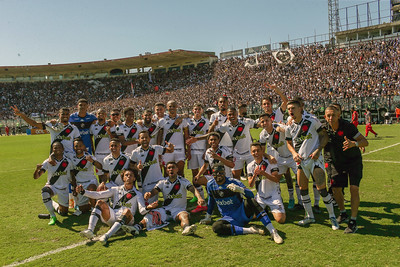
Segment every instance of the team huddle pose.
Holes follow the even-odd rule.
[[[280,244],[284,242],[272,224],[268,214],[270,210],[276,223],[283,224],[286,220],[286,212],[281,195],[280,178],[285,177],[289,194],[289,210],[295,209],[293,183],[290,170],[295,174],[298,203],[305,209],[305,218],[297,223],[302,226],[314,223],[320,195],[325,205],[333,230],[339,230],[340,224],[349,221],[344,233],[353,233],[357,231],[356,219],[360,200],[358,190],[362,174],[362,161],[360,149],[368,145],[368,141],[359,132],[354,124],[341,119],[340,107],[330,105],[325,112],[326,123],[322,124],[315,116],[305,111],[303,101],[299,99],[290,100],[274,85],[265,84],[267,88],[274,90],[282,98],[282,104],[274,111],[271,97],[262,99],[261,103],[264,113],[256,121],[246,117],[246,105],[241,105],[239,110],[228,106],[228,98],[224,96],[217,100],[219,111],[209,114],[209,119],[203,116],[204,108],[199,104],[194,104],[192,116],[178,113],[178,104],[171,100],[166,105],[157,102],[154,111],[144,110],[140,119],[135,121],[135,108],[112,109],[109,121],[105,109],[98,109],[95,116],[87,113],[88,101],[82,98],[78,102],[78,112],[71,114],[69,109],[63,107],[59,112],[59,119],[43,123],[37,122],[24,114],[15,106],[11,107],[15,114],[34,127],[50,131],[51,149],[49,157],[36,167],[34,174],[36,180],[47,171],[47,181],[42,190],[42,200],[49,214],[39,216],[50,218],[49,225],[57,224],[57,214],[67,215],[69,209],[70,187],[76,205],[74,215],[91,212],[87,229],[79,234],[92,240],[95,236],[95,227],[99,219],[111,228],[98,239],[104,245],[120,229],[133,235],[163,227],[171,221],[179,222],[182,228],[182,235],[193,235],[198,227],[190,220],[190,213],[207,212],[199,224],[211,224],[213,211],[216,205],[222,217],[211,225],[217,235],[265,234],[269,232],[275,243]],[[350,180],[351,204],[351,217],[345,210],[342,188],[348,185]],[[308,187],[310,176],[315,184],[314,196],[317,200],[312,208]],[[192,203],[197,202],[197,207],[188,213],[187,207],[188,190],[193,194]],[[250,128],[262,128],[258,141],[254,142],[250,132]],[[192,175],[192,183],[184,177],[185,160]],[[254,218],[262,222],[263,227],[246,226]],[[327,191],[325,168],[330,182],[333,196]],[[333,197],[340,210],[338,219],[334,214]],[[255,187],[256,195],[242,183],[241,179],[248,181],[249,188]],[[134,218],[137,212],[143,217],[136,224]],[[164,198],[162,206],[158,203],[159,192]],[[287,109],[289,115],[286,124],[283,117]],[[207,203],[203,185],[206,189],[208,198]],[[52,199],[57,195],[58,203]],[[120,118],[123,111],[124,121]]]

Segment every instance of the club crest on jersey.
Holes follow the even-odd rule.
[[[126,197],[128,200],[132,198],[132,194],[130,193],[129,192],[126,196]]]
[[[279,134],[277,133],[274,134],[274,139],[277,140],[279,139]]]
[[[150,156],[153,156],[154,155],[154,151],[152,150],[150,150],[149,153]]]
[[[302,125],[302,130],[303,132],[307,132],[309,128],[308,125]]]
[[[224,197],[224,192],[223,191],[219,191],[218,193],[220,197]]]
[[[81,125],[81,128],[83,128],[85,127],[85,123],[81,123],[80,127]]]
[[[71,131],[71,130],[67,128],[65,131],[68,135]]]
[[[344,134],[344,132],[340,130],[336,133],[340,136],[343,136]]]
[[[65,161],[61,163],[61,166],[64,168],[66,168],[68,165],[69,164]]]
[[[124,162],[121,158],[121,160],[119,160],[118,164],[122,166],[123,164],[124,166]]]
[[[136,133],[137,129],[136,128],[132,128],[130,131],[132,134]]]

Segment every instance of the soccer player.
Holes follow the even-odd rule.
[[[193,185],[188,180],[183,177],[178,175],[178,168],[176,162],[168,162],[166,166],[168,177],[165,179],[159,181],[152,191],[144,194],[145,200],[151,199],[154,196],[162,192],[164,200],[163,207],[154,210],[148,213],[140,223],[135,225],[130,232],[133,234],[137,234],[141,230],[145,228],[148,230],[156,229],[167,225],[166,222],[172,220],[179,221],[182,228],[182,235],[193,235],[198,227],[194,224],[190,225],[189,220],[189,214],[186,210],[187,203],[186,199],[188,190],[197,196],[199,205],[204,205],[204,200]]]
[[[253,143],[251,146],[251,153],[254,159],[247,167],[248,179],[249,183],[249,187],[256,187],[257,192],[255,199],[260,206],[265,210],[268,205],[275,219],[279,223],[284,223],[286,219],[285,211],[280,192],[279,182],[280,180],[279,169],[276,164],[271,164],[268,160],[263,157],[264,152],[260,143]]]
[[[276,122],[283,122],[284,114],[286,110],[288,100],[286,96],[275,84],[271,84],[265,83],[265,87],[273,90],[279,95],[282,100],[282,102],[278,109],[274,110],[272,109],[273,105],[273,102],[271,97],[264,97],[261,102],[261,106],[265,113],[269,115],[272,120]]]
[[[117,126],[122,124],[121,117],[121,110],[117,108],[113,108],[111,111],[110,116],[111,120],[108,123],[110,127],[111,138],[119,138],[117,137],[116,128]]]
[[[163,103],[159,102],[157,102],[154,107],[154,112],[155,114],[153,116],[153,121],[157,122],[158,121],[165,117],[165,105]]]
[[[241,120],[245,120],[247,115],[247,104],[243,103],[238,106],[238,119]]]
[[[134,169],[140,170],[140,179],[138,179],[138,187],[140,191],[144,194],[151,191],[158,182],[159,180],[164,179],[160,167],[159,159],[159,155],[163,155],[166,153],[174,153],[174,145],[171,143],[167,143],[165,147],[157,145],[150,145],[151,140],[148,131],[141,131],[139,134],[139,139],[138,139],[140,146],[133,151],[130,158]],[[154,198],[149,200],[149,204],[155,201],[159,198],[157,194]]]
[[[147,206],[145,205],[142,193],[137,190],[134,185],[136,178],[134,170],[127,169],[122,172],[124,184],[119,186],[113,187],[105,191],[97,192],[84,190],[83,186],[79,185],[76,189],[77,192],[84,196],[95,199],[99,199],[96,203],[96,205],[91,214],[89,221],[88,229],[80,232],[81,236],[91,239],[95,236],[94,231],[96,225],[99,219],[104,223],[111,227],[108,232],[101,236],[99,240],[103,245],[107,244],[109,238],[117,232],[122,226],[134,224],[134,216],[138,210],[141,215],[147,214],[148,210],[158,206],[157,202]],[[112,198],[112,207],[103,200],[105,198]]]
[[[125,122],[124,122],[120,125],[116,126],[116,133],[122,145],[121,149],[121,153],[122,152],[128,155],[131,155],[133,150],[137,148],[138,140],[137,142],[138,135],[140,131],[140,126],[134,122],[135,115],[134,113],[134,109],[131,107],[127,107],[129,108],[125,108],[123,112],[125,117]]]
[[[227,121],[228,103],[228,98],[225,96],[223,96],[219,98],[217,102],[219,111],[212,114],[210,120],[210,125],[211,123],[209,130],[211,132],[215,131],[216,127],[226,122]],[[225,135],[221,135],[221,139],[220,141],[221,145],[226,146],[230,148],[232,147],[232,143],[228,135],[224,134]]]
[[[370,132],[374,134],[376,138],[378,135],[372,128],[372,116],[370,111],[369,108],[366,108],[365,119],[366,124],[366,128],[365,137],[368,137],[368,133]]]
[[[189,136],[188,124],[186,120],[182,120],[177,113],[178,104],[174,101],[170,100],[167,104],[167,108],[169,115],[164,117],[160,120],[158,125],[160,129],[158,133],[157,142],[158,145],[164,144],[166,142],[174,144],[174,153],[163,155],[163,161],[166,162],[174,161],[177,165],[179,170],[178,173],[180,176],[184,176],[185,154],[189,161],[190,159],[190,146],[186,145],[185,141]]]
[[[190,160],[188,160],[187,167],[192,170],[193,184],[200,193],[203,193],[202,196],[204,199],[204,194],[201,185],[196,184],[194,178],[198,173],[199,169],[204,163],[203,155],[204,155],[206,148],[206,140],[202,140],[191,145],[190,148],[191,153]],[[208,132],[209,124],[209,120],[203,117],[203,109],[202,105],[197,103],[193,107],[193,114],[194,114],[193,118],[187,118],[189,133],[189,135],[195,137],[202,136]],[[194,197],[191,201],[192,203],[197,201]]]
[[[74,149],[75,153],[70,157],[70,160],[73,165],[72,173],[74,174],[71,183],[74,189],[78,184],[82,185],[85,190],[96,191],[98,184],[97,179],[94,172],[94,166],[101,171],[103,165],[93,156],[87,152],[86,148],[82,139],[77,137],[74,141]],[[77,195],[77,203],[79,210],[74,211],[74,215],[79,216],[81,213],[89,211],[95,205],[95,201],[91,200],[89,204],[89,199],[83,196]]]
[[[95,157],[98,162],[102,162],[106,156],[110,154],[110,148],[109,148],[111,132],[110,131],[110,126],[106,119],[106,113],[105,109],[97,109],[97,122],[90,126],[90,134],[94,139],[94,144],[93,149]],[[100,168],[96,168],[97,175],[99,176],[99,180],[101,181],[105,179],[104,174]]]
[[[39,129],[46,130],[50,132],[51,141],[51,145],[56,142],[61,142],[64,148],[64,153],[73,153],[73,140],[78,137],[80,137],[79,129],[75,126],[70,124],[68,121],[70,117],[70,110],[67,108],[61,108],[59,111],[59,118],[58,122],[53,121],[49,121],[45,123],[36,122],[36,121],[30,118],[19,110],[16,105],[10,107],[14,112],[15,115],[20,117],[30,125]]]
[[[121,175],[122,172],[129,167],[130,161],[129,157],[121,152],[121,142],[118,140],[120,139],[112,138],[109,145],[111,153],[104,158],[102,165],[102,169],[105,174],[105,180],[102,180],[97,190],[104,190],[113,186],[119,186],[123,184],[123,181]]]
[[[356,111],[354,107],[352,107],[351,110],[352,116],[351,123],[356,127],[357,127],[359,123],[358,119],[358,115],[359,116],[357,111]]]
[[[209,196],[208,205],[208,209],[205,218],[200,221],[201,224],[211,224],[211,215],[216,204],[222,217],[212,225],[213,230],[216,234],[225,236],[228,235],[258,234],[265,235],[265,230],[254,226],[248,227],[243,227],[252,220],[255,214],[256,218],[261,221],[271,234],[272,239],[278,244],[283,243],[283,239],[279,235],[277,231],[273,226],[265,210],[255,201],[253,193],[242,184],[239,180],[228,177],[225,176],[225,167],[221,164],[215,164],[213,170],[214,179],[211,179],[207,184],[207,191]]]
[[[91,126],[97,119],[95,115],[87,113],[88,107],[88,101],[85,99],[79,99],[77,104],[78,108],[78,112],[76,112],[70,115],[69,121],[71,124],[76,126],[79,130],[81,136],[87,148],[89,153],[92,154],[92,149],[93,145],[91,136],[89,131]]]
[[[290,172],[290,168],[296,176],[297,172],[297,166],[289,150],[288,150],[285,138],[285,133],[286,125],[275,123],[274,124],[268,114],[262,114],[259,119],[259,123],[264,130],[260,133],[260,142],[262,146],[262,151],[266,151],[265,150],[266,143],[273,149],[277,152],[277,163],[279,171],[279,176],[285,175],[289,195],[289,200],[288,209],[293,211],[295,207],[293,183]],[[296,185],[296,191],[299,205],[301,202],[300,191]],[[289,170],[289,177],[286,176]]]
[[[332,106],[328,106],[325,111],[325,115],[327,132],[329,137],[329,141],[324,150],[325,161],[328,163],[327,172],[332,182],[331,187],[336,201],[340,210],[340,214],[337,222],[342,223],[349,219],[345,209],[344,200],[342,189],[348,186],[348,179],[350,182],[351,204],[351,217],[347,227],[343,233],[354,233],[358,230],[356,220],[360,201],[359,192],[359,187],[362,176],[363,165],[361,153],[359,147],[363,147],[368,146],[368,142],[365,137],[361,134],[354,125],[340,118],[338,110]]]
[[[57,141],[52,144],[52,151],[56,164],[54,165],[50,164],[47,158],[42,164],[38,164],[33,175],[33,179],[37,179],[48,170],[47,183],[43,188],[41,193],[43,202],[50,214],[50,220],[48,224],[53,225],[56,223],[57,219],[55,211],[64,216],[68,214],[69,198],[68,186],[71,181],[71,171],[73,168],[72,164],[68,158],[64,154],[64,148],[61,142]],[[56,194],[58,197],[58,203],[51,200]]]
[[[152,117],[153,115],[151,110],[145,110],[142,115],[142,119],[143,119],[141,126],[141,130],[147,130],[150,135],[151,140],[150,141],[150,145],[156,145],[157,143],[157,134],[159,129],[157,123],[155,123],[152,121]]]
[[[303,226],[315,222],[315,220],[308,191],[308,181],[311,174],[315,180],[316,185],[327,209],[333,230],[338,230],[339,226],[334,213],[331,195],[327,192],[323,158],[322,159],[321,151],[327,143],[329,138],[326,132],[319,121],[314,117],[307,115],[303,116],[300,101],[289,101],[287,106],[290,115],[293,119],[293,123],[285,129],[285,133],[288,149],[292,153],[294,161],[296,162],[298,167],[297,178],[300,189],[301,196],[306,213],[306,217],[297,223]]]

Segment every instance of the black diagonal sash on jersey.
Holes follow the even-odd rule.
[[[168,142],[169,142],[170,139],[174,133],[175,132],[168,132],[165,137],[165,141]],[[174,122],[169,129],[169,130],[173,130],[178,128],[179,126],[180,125],[176,125]]]
[[[203,128],[205,124],[205,120],[202,118],[198,121],[197,125],[192,129],[193,134],[192,132],[191,136],[195,136],[196,134],[193,132],[199,131]]]
[[[145,159],[144,163],[149,162],[150,162],[154,159],[155,153],[155,149],[150,147],[148,151],[148,153]],[[149,166],[145,166],[141,171],[141,180],[142,184],[143,184],[146,177],[147,173],[149,170],[151,166],[152,165],[147,165]]]
[[[77,172],[81,171],[79,170],[85,167],[87,163],[86,157],[83,157],[76,166],[78,168],[75,168],[75,175],[79,173]]]
[[[55,174],[57,174],[64,171],[67,168],[68,164],[68,160],[64,159],[63,159],[56,171]],[[51,186],[52,185],[56,183],[60,176],[61,175],[53,175],[50,180],[49,182]]]
[[[241,123],[240,122],[237,126],[235,131],[232,137],[233,148],[235,148],[236,145],[238,141],[236,138],[237,137],[241,136],[242,132],[243,133],[245,126],[245,125]],[[240,128],[241,130],[238,129]]]
[[[260,165],[257,166],[260,168],[264,171],[266,171],[267,167],[268,167],[268,163],[267,162],[263,160]],[[255,186],[256,190],[259,191],[258,187],[261,182],[261,179],[257,180],[256,179]],[[263,168],[264,166],[265,168],[265,169]]]
[[[50,151],[51,154],[52,150],[52,145],[56,142],[60,142],[64,139],[62,138],[58,138],[61,137],[66,137],[73,131],[73,127],[70,125],[69,125],[63,129],[57,136],[53,141],[51,144]]]
[[[137,128],[133,125],[133,126],[130,130],[126,138],[126,140],[128,140],[133,137],[136,133],[137,132]],[[122,146],[121,149],[121,151],[126,151],[124,150],[128,147],[126,146]]]
[[[272,141],[271,146],[275,148],[279,143],[280,137],[280,133],[274,129],[271,135],[272,135]]]
[[[305,120],[303,119],[301,124],[300,125],[300,129],[298,132],[296,136],[296,140],[299,139],[300,141],[301,142],[296,141],[295,148],[296,152],[297,150],[298,152],[302,145],[305,140],[304,138],[306,137],[308,133],[312,122],[309,120]]]
[[[151,138],[152,133],[156,130],[157,126],[154,124],[153,124],[148,128],[147,132],[148,131]]]
[[[222,156],[222,151],[219,147],[215,153],[219,156]],[[221,162],[219,160],[215,159],[213,159],[213,163],[215,164]]]
[[[136,192],[133,190],[131,190],[129,191],[118,200],[114,208],[114,209],[118,209],[125,205],[125,203],[126,203],[131,199],[136,196]]]
[[[178,178],[176,182],[173,186],[172,189],[169,193],[168,195],[176,195],[178,191],[179,191],[181,187],[181,184]],[[173,198],[169,198],[164,201],[163,206],[168,206],[173,200]]]
[[[106,134],[106,131],[105,127],[106,129],[105,124],[100,131],[99,131],[97,135],[100,136],[101,136],[105,134]],[[96,149],[97,147],[99,142],[101,141],[102,137],[99,137],[95,138],[94,148]]]
[[[122,170],[127,160],[127,158],[125,157],[120,157],[120,159],[116,162],[116,166],[114,168],[113,173],[110,177],[110,180],[114,182],[115,182],[115,181],[119,174],[114,172],[116,172]]]

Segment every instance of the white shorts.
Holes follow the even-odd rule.
[[[68,185],[64,188],[56,188],[56,187],[52,185],[46,184],[45,186],[50,188],[54,194],[54,196],[57,195],[59,205],[66,207],[69,207],[69,194]]]
[[[101,215],[101,218],[102,222],[106,224],[111,227],[118,219],[122,214],[125,209],[127,209],[126,207],[122,207],[118,209],[113,209],[110,207],[109,206],[110,217],[108,221],[105,221],[103,217]],[[133,225],[134,221],[134,215],[132,219],[128,224],[129,225]]]
[[[302,161],[298,167],[298,169],[304,170],[303,171],[304,173],[308,180],[313,173],[316,166],[317,167],[318,167],[325,171],[325,168],[323,158],[321,155],[317,160],[313,160],[312,158],[308,158]]]
[[[280,195],[276,193],[271,196],[267,198],[265,198],[261,197],[257,192],[257,196],[256,194],[255,199],[260,206],[264,209],[265,209],[267,205],[270,209],[272,213],[285,213],[285,211],[282,199]]]
[[[76,198],[77,198],[77,203],[75,203],[76,205],[81,206],[88,204],[89,204],[89,200],[88,197],[84,196],[80,194],[78,194]],[[93,179],[87,182],[81,183],[82,182],[77,182],[78,185],[81,184],[85,190],[87,189],[90,184],[92,184],[96,185],[97,188],[98,184],[98,183],[96,179]]]
[[[193,154],[192,153],[191,158],[187,163],[187,168],[190,169],[197,169],[201,168],[204,163],[203,154]]]
[[[166,153],[162,156],[163,158],[164,167],[168,162],[173,162],[177,163],[180,161],[185,161],[185,153],[183,148],[175,148],[175,149],[173,153]]]
[[[267,145],[267,154],[271,156],[272,156],[277,159],[279,156],[278,152],[268,144]]]
[[[144,219],[146,223],[146,229],[149,231],[161,228],[169,224],[167,221],[167,216],[166,212],[164,208],[158,208],[148,212],[144,217]]]
[[[234,153],[235,165],[233,169],[231,170],[239,170],[243,169],[245,162],[248,164],[249,164],[254,160],[253,156],[249,153],[243,154],[245,155],[240,155],[236,153]]]
[[[297,166],[292,156],[290,156],[286,158],[282,157],[278,157],[277,159],[277,163],[279,170],[279,174],[281,175],[286,173],[289,168],[292,169],[293,172],[296,176],[297,172]]]

